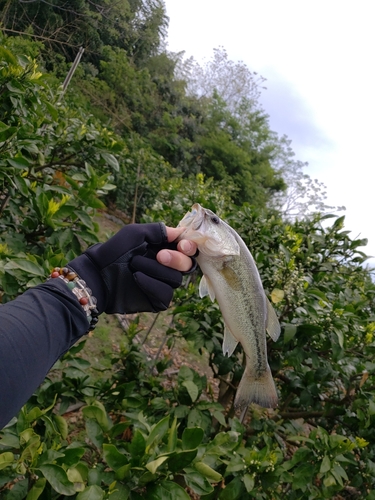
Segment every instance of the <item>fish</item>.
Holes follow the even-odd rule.
[[[213,212],[197,203],[183,217],[178,226],[186,228],[178,238],[194,241],[198,249],[196,260],[203,274],[199,286],[199,294],[201,298],[208,295],[212,301],[217,300],[224,322],[223,352],[225,356],[231,356],[240,342],[246,357],[246,365],[236,393],[234,407],[245,412],[251,403],[255,403],[265,408],[275,408],[278,403],[278,395],[267,357],[266,331],[275,342],[280,336],[280,325],[275,311],[265,293],[260,276],[253,257],[243,240],[233,228]]]

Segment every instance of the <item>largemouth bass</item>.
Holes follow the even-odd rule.
[[[255,262],[244,242],[235,230],[210,210],[204,208],[198,204],[194,204],[191,211],[187,213],[179,223],[179,227],[186,227],[185,231],[180,235],[179,240],[184,239],[191,240],[197,243],[199,254],[196,259],[203,273],[199,288],[200,298],[209,295],[212,301],[217,300],[223,316],[225,326],[224,330],[223,351],[224,355],[231,356],[239,342],[241,344],[246,355],[246,367],[236,393],[235,407],[244,410],[253,402],[267,408],[277,407],[278,397],[267,358],[266,330],[274,341],[278,339],[280,332],[280,326],[275,312],[265,294]]]

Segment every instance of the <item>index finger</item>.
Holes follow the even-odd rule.
[[[190,256],[194,256],[197,251],[197,244],[192,241],[183,239],[178,242],[177,249],[186,255]],[[168,238],[169,242],[175,241],[184,231],[187,228],[180,227],[174,228],[166,226]]]
[[[175,228],[166,226],[168,241],[168,242],[172,242],[176,240],[183,232],[186,229],[183,227],[177,227]]]

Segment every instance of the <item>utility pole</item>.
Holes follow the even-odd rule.
[[[72,65],[67,75],[63,84],[63,91],[60,97],[61,98],[63,97],[69,84],[78,65],[83,54],[85,49],[82,47],[80,47],[78,52]]]

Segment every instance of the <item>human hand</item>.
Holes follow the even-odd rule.
[[[163,249],[159,251],[156,257],[159,262],[164,265],[175,269],[181,272],[189,272],[193,265],[191,257],[195,255],[197,251],[197,246],[194,242],[187,240],[181,240],[177,245],[177,250],[167,249]],[[186,228],[174,228],[166,226],[168,242],[174,242]]]
[[[67,265],[80,275],[87,283],[98,301],[97,307],[100,313],[104,311],[108,313],[130,313],[147,311],[155,312],[167,309],[173,296],[173,290],[182,284],[182,272],[188,272],[192,267],[193,263],[189,255],[194,255],[197,246],[183,239],[178,244],[173,242],[181,233],[184,228],[168,228],[162,223],[152,223],[150,224],[131,224],[123,228],[105,243],[94,245]]]

